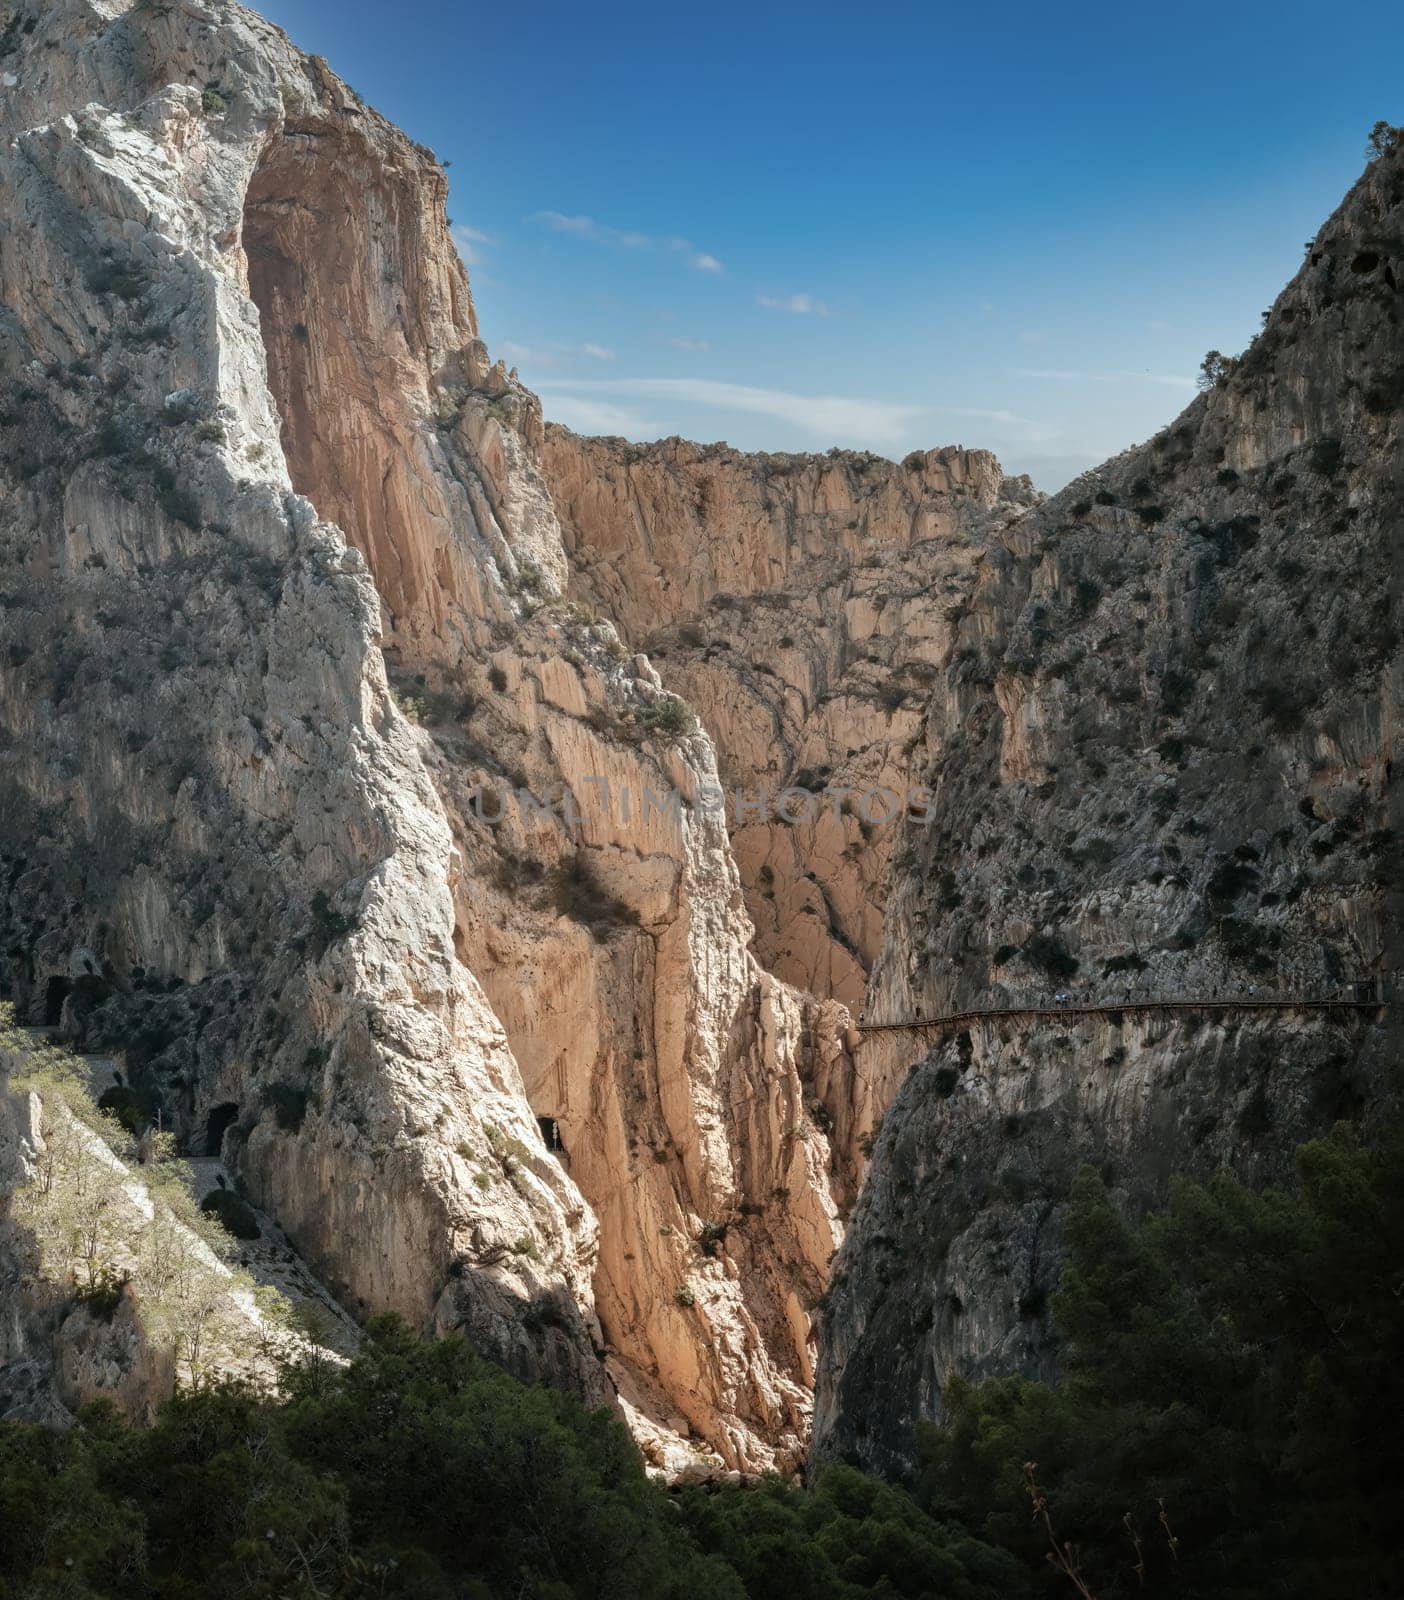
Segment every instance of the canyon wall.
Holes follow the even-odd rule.
[[[539,401],[487,350],[447,227],[443,168],[277,30],[228,0],[35,0],[0,27],[0,973],[26,1020],[106,1051],[190,1153],[220,1160],[354,1315],[393,1309],[427,1332],[461,1329],[510,1369],[617,1407],[662,1471],[793,1469],[805,1455],[817,1380],[819,1451],[903,1473],[948,1371],[1056,1370],[1046,1299],[1059,1269],[1062,1195],[1079,1160],[1095,1159],[1131,1206],[1154,1199],[1171,1169],[1279,1174],[1299,1137],[1380,1104],[1394,1056],[1379,1012],[1145,1019],[1136,997],[1334,990],[1396,967],[1400,822],[1391,762],[1399,689],[1401,155],[1381,158],[1322,232],[1245,359],[1168,430],[1047,502],[980,450],[750,457],[721,446],[586,440],[544,423]],[[931,1048],[914,1034],[857,1035],[850,1013],[878,1021],[1045,1000],[1060,988],[1107,1004],[1093,1019],[979,1023]],[[833,1283],[828,1270],[874,1134],[873,1159]]]
[[[0,657],[0,916],[6,985],[31,1020],[112,1050],[192,1150],[212,1144],[354,1312],[395,1309],[423,1328],[463,1328],[512,1369],[621,1406],[658,1465],[794,1466],[806,1445],[813,1354],[810,1315],[839,1235],[819,1093],[846,1075],[845,1015],[773,979],[758,963],[724,824],[696,800],[717,779],[712,744],[614,628],[564,596],[568,562],[540,464],[540,404],[485,352],[444,215],[443,169],[277,31],[237,5],[67,0],[18,10],[4,32],[0,367],[5,393],[0,549],[6,582]],[[564,790],[598,801],[571,811]]]
[[[1049,1374],[1057,1368],[1047,1304],[1060,1267],[1063,1203],[1078,1163],[1093,1161],[1132,1210],[1162,1198],[1171,1171],[1205,1175],[1226,1164],[1254,1182],[1287,1176],[1292,1146],[1341,1117],[1369,1119],[1398,1090],[1399,1034],[1394,1011],[1138,1014],[1136,999],[1343,995],[1359,979],[1388,993],[1399,965],[1401,813],[1392,764],[1399,730],[1404,368],[1404,151],[1377,160],[1318,235],[1248,351],[1164,433],[1085,477],[1007,529],[984,555],[912,762],[935,791],[936,822],[894,860],[888,914],[867,1002],[879,1022],[985,1006],[1047,1005],[1055,993],[1108,1007],[1101,1016],[977,1022],[936,1044],[903,1034],[914,1069],[889,1108],[824,1311],[815,1448],[900,1474],[916,1464],[915,1420],[937,1416],[947,1372]]]
[[[868,970],[880,949],[888,863],[893,847],[919,826],[923,807],[906,805],[926,698],[953,649],[950,618],[961,614],[991,538],[1041,498],[1025,478],[1005,478],[990,452],[955,448],[912,453],[900,465],[872,455],[836,450],[823,456],[757,455],[672,440],[649,446],[578,437],[553,425],[546,431],[545,468],[571,560],[571,591],[615,618],[626,638],[646,649],[667,685],[695,706],[714,741],[729,802],[731,837],[762,962],[785,981],[861,1010]],[[791,785],[819,799],[779,799]]]

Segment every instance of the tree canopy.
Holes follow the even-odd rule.
[[[998,1600],[1022,1592],[1016,1561],[920,1511],[909,1494],[839,1465],[823,1474],[813,1495],[783,1483],[671,1495],[647,1477],[634,1444],[620,1423],[544,1386],[526,1386],[475,1354],[462,1338],[424,1343],[392,1319],[373,1324],[362,1354],[345,1370],[320,1362],[290,1369],[281,1401],[227,1383],[179,1392],[149,1430],[127,1428],[104,1405],[87,1409],[76,1428],[62,1435],[19,1424],[0,1425],[0,1598],[184,1600],[287,1596],[400,1596],[423,1600],[757,1600],[783,1593],[799,1600],[859,1600],[866,1596]]]
[[[1398,1594],[1404,1563],[1399,1416],[1404,1397],[1404,1139],[1398,1130],[1369,1150],[1345,1127],[1298,1150],[1296,1189],[1253,1192],[1225,1173],[1203,1186],[1177,1181],[1165,1210],[1133,1225],[1121,1216],[1098,1175],[1086,1168],[1074,1183],[1069,1220],[1070,1255],[1053,1308],[1064,1343],[1062,1381],[1055,1387],[1011,1379],[974,1386],[954,1378],[945,1390],[946,1424],[924,1434],[923,1506],[1020,1557],[1048,1594],[1245,1597],[1384,1596]]]

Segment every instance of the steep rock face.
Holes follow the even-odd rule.
[[[397,1309],[421,1326],[463,1327],[514,1370],[621,1400],[660,1464],[791,1465],[804,1449],[813,1361],[809,1318],[838,1235],[816,1095],[846,1071],[842,1014],[775,981],[758,966],[724,826],[694,802],[716,773],[710,741],[675,724],[651,666],[563,596],[567,559],[538,461],[540,405],[486,355],[444,217],[440,167],[265,23],[233,4],[66,3],[20,10],[5,32],[0,258],[5,464],[0,533],[6,595],[0,663],[0,803],[7,819],[0,893],[7,984],[30,1014],[91,1042],[122,1042],[131,1078],[154,1095],[192,1149],[209,1139],[354,1310]],[[567,811],[563,790],[590,797],[594,778],[635,800]],[[643,817],[645,788],[684,799]],[[565,1150],[547,1148],[536,1118],[555,1125]]]
[[[953,448],[913,453],[901,464],[837,449],[826,456],[751,455],[672,440],[649,446],[577,437],[553,425],[547,428],[545,466],[570,554],[572,591],[612,615],[630,640],[646,648],[668,685],[695,705],[714,740],[729,804],[732,840],[762,961],[781,978],[857,1010],[880,943],[888,857],[905,828],[911,752],[922,723],[922,701],[953,648],[949,618],[960,613],[992,532],[1040,498],[1025,478],[1006,479],[990,453]],[[790,785],[816,796],[779,803]]]
[[[827,1301],[815,1448],[900,1472],[914,1464],[914,1420],[937,1415],[946,1372],[1053,1371],[1046,1301],[1058,1271],[1063,1198],[1078,1162],[1095,1161],[1131,1208],[1159,1198],[1170,1170],[1204,1174],[1228,1163],[1255,1181],[1285,1174],[1293,1145],[1340,1116],[1367,1115],[1389,1089],[1399,1050],[1394,1012],[1215,1014],[1151,1017],[1114,1007],[1134,1000],[1335,993],[1352,979],[1386,980],[1398,966],[1401,806],[1392,767],[1400,700],[1401,404],[1404,400],[1404,151],[1375,162],[1310,247],[1306,262],[1235,369],[1152,442],[1109,463],[1018,523],[984,555],[915,759],[935,790],[937,823],[894,863],[891,905],[868,1002],[877,1021],[978,1006],[1045,1004],[1057,989],[1114,1008],[1099,1018],[974,1024],[921,1059],[891,1105]],[[917,1034],[885,1036],[919,1057]]]
[[[362,559],[287,481],[240,244],[245,189],[263,144],[283,122],[286,81],[304,66],[274,31],[231,6],[191,15],[167,8],[71,6],[22,15],[7,60],[23,87],[7,99],[0,276],[6,287],[5,684],[6,948],[17,993],[95,1039],[133,1043],[128,1066],[195,1144],[215,1104],[235,1106],[237,1160],[251,1189],[351,1301],[425,1320],[469,1287],[476,1332],[519,1371],[552,1372],[603,1398],[588,1309],[595,1232],[570,1181],[545,1159],[532,1191],[488,1208],[467,1204],[471,1152],[488,1158],[488,1122],[535,1136],[514,1063],[481,992],[452,955],[451,833],[406,721],[394,711],[379,649],[381,604]],[[532,1342],[520,1317],[534,1293],[559,1300],[563,1327]],[[544,1271],[523,1259],[506,1272],[485,1265],[501,1236],[534,1240]],[[205,98],[188,80],[225,86]]]

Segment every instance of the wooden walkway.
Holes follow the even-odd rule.
[[[857,1022],[856,1027],[864,1034],[895,1032],[942,1032],[985,1021],[1033,1019],[1055,1020],[1068,1017],[1138,1014],[1271,1011],[1278,1012],[1371,1012],[1383,1010],[1388,1002],[1378,998],[1363,999],[1340,997],[1273,997],[1259,999],[1245,996],[1236,998],[1166,999],[1135,999],[1092,1003],[1075,1001],[1028,1006],[979,1007],[933,1017],[883,1022]]]

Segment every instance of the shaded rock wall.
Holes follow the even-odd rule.
[[[1400,799],[1393,768],[1400,700],[1401,405],[1404,401],[1404,151],[1373,164],[1310,247],[1306,262],[1231,375],[1152,441],[1079,480],[992,545],[954,627],[957,646],[913,757],[936,792],[937,822],[894,862],[891,899],[868,1005],[880,1020],[996,1003],[1044,1002],[1059,988],[1080,999],[1334,992],[1359,976],[1395,984],[1399,965]],[[1171,1169],[1204,1175],[1227,1163],[1255,1182],[1289,1172],[1292,1146],[1341,1116],[1370,1118],[1395,1090],[1399,1037],[1395,1008],[1339,1021],[1282,1016],[984,1025],[943,1043],[904,1082],[895,1044],[883,1045],[895,1095],[828,1298],[815,1448],[900,1472],[913,1466],[915,1418],[937,1415],[945,1372],[1054,1371],[1046,1302],[1059,1268],[1062,1203],[1077,1163],[1094,1160],[1133,1209],[1159,1198]]]

